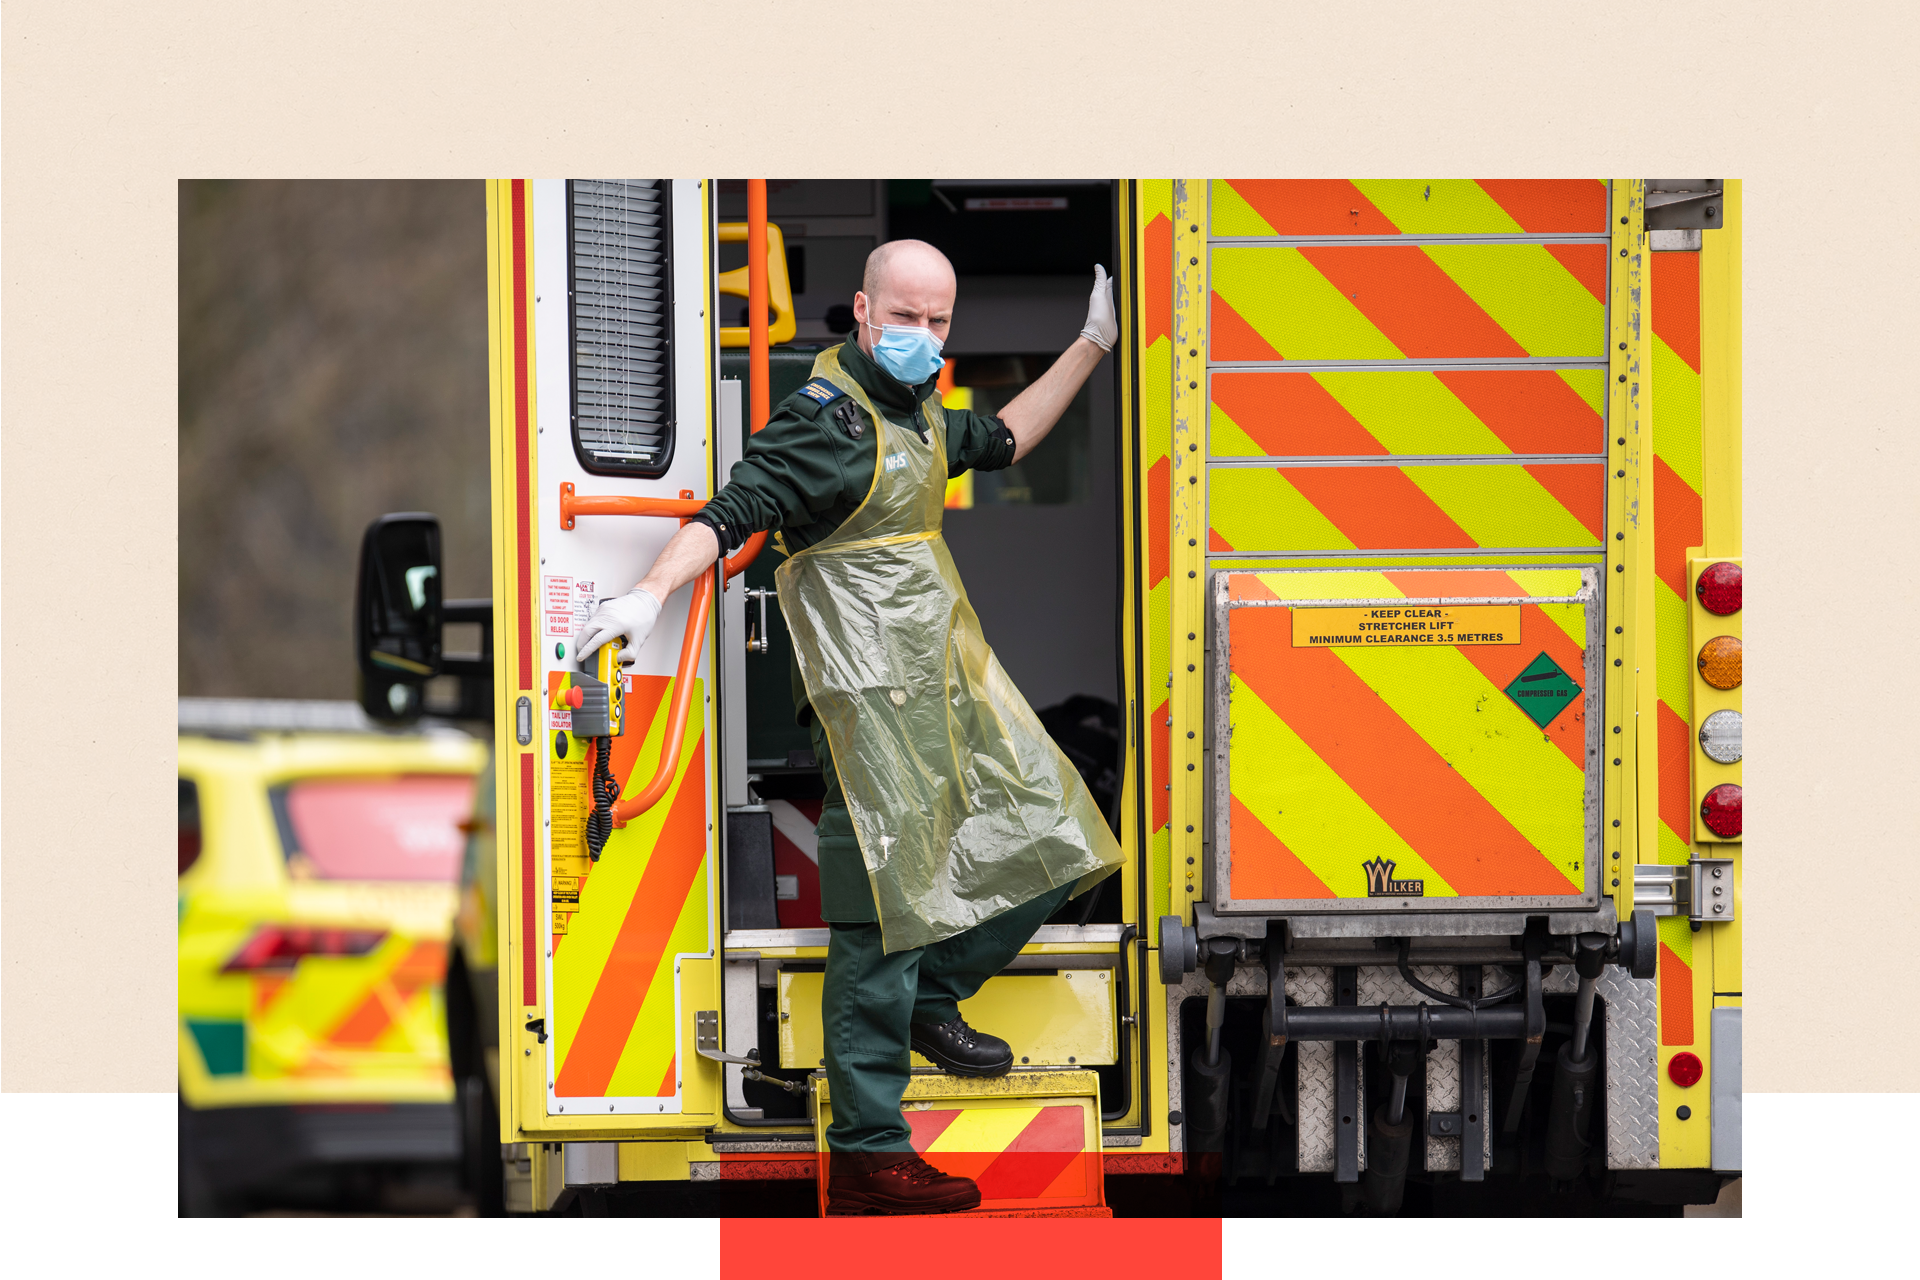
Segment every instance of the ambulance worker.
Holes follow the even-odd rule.
[[[949,1213],[979,1205],[975,1182],[940,1172],[914,1153],[900,1107],[913,1049],[957,1076],[1005,1074],[1015,1057],[1007,1042],[967,1026],[956,1006],[1002,969],[1058,907],[1117,869],[1122,852],[1075,769],[1055,746],[988,646],[941,534],[946,481],[970,469],[1001,470],[1033,451],[1118,337],[1111,282],[1098,266],[1085,328],[1048,371],[995,416],[943,408],[936,384],[953,317],[958,282],[949,260],[926,242],[900,239],[874,250],[853,301],[857,337],[817,356],[810,381],[780,405],[717,495],[673,537],[637,587],[597,609],[573,644],[579,659],[617,635],[634,647],[647,640],[665,599],[758,531],[776,531],[778,598],[794,644],[796,718],[809,727],[827,788],[817,835],[822,917],[832,925],[820,1012],[831,1095],[829,1214]]]

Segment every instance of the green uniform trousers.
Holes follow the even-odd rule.
[[[833,1118],[826,1135],[830,1151],[909,1151],[911,1134],[899,1107],[910,1076],[910,1039],[912,1023],[942,1024],[958,1017],[958,1005],[1001,971],[1073,892],[1070,882],[956,935],[925,947],[885,954],[864,866],[824,737],[816,722],[812,735],[827,787],[818,828],[823,917],[832,923],[821,1008],[825,1067],[831,1093]]]
[[[832,925],[822,998],[825,1068],[831,1092],[832,1120],[826,1135],[830,1151],[911,1151],[910,1132],[899,1107],[910,1076],[910,1024],[943,1024],[958,1016],[957,1005],[1003,969],[1072,893],[1071,882],[963,932],[925,947],[884,954],[879,924]]]

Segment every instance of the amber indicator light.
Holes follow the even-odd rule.
[[[1708,640],[1698,654],[1697,665],[1703,679],[1716,690],[1733,690],[1742,684],[1742,666],[1743,644],[1741,637],[1722,635]]]

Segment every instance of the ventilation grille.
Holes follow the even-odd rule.
[[[573,353],[572,414],[573,442],[578,461],[591,474],[657,477],[665,473],[672,457],[674,431],[672,362],[670,182],[664,180],[576,180],[569,183],[569,257]]]

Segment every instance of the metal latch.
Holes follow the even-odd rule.
[[[730,1055],[720,1051],[719,1014],[717,1010],[696,1011],[696,1050],[699,1056],[716,1062],[743,1067],[743,1075],[746,1079],[763,1082],[783,1089],[790,1093],[803,1095],[809,1092],[809,1085],[804,1082],[785,1081],[765,1076],[760,1070],[761,1064],[757,1047],[749,1050],[747,1056]]]
[[[747,600],[758,604],[757,628],[751,629],[747,642],[747,651],[751,653],[768,653],[770,646],[767,599],[775,594],[773,590],[765,588],[745,589],[744,595]]]
[[[1683,915],[1695,922],[1727,922],[1736,918],[1731,859],[1694,858],[1684,865],[1637,864],[1634,868],[1634,907],[1650,909],[1655,916]]]

